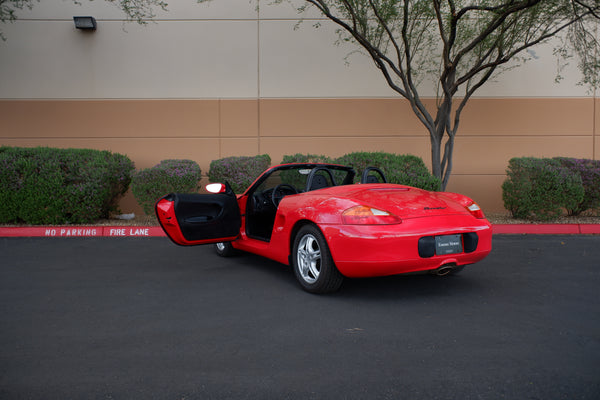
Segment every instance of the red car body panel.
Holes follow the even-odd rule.
[[[232,243],[236,248],[266,257],[288,265],[294,229],[300,223],[311,222],[316,224],[325,235],[335,263],[341,273],[348,277],[367,277],[391,275],[436,269],[446,264],[465,265],[475,263],[486,257],[491,250],[492,228],[488,220],[475,218],[463,207],[446,198],[443,193],[433,193],[434,202],[427,201],[427,191],[398,185],[381,184],[377,185],[364,185],[360,188],[336,187],[285,197],[279,206],[270,243],[248,238],[242,225],[240,238]],[[456,234],[475,231],[479,237],[479,244],[476,252],[446,256],[436,256],[424,259],[419,256],[417,243],[419,238],[424,236]],[[398,213],[402,217],[402,223],[394,225],[346,225],[342,223],[341,211],[364,203]],[[405,194],[406,198],[402,200],[384,194],[388,191]],[[344,197],[343,192],[354,198]]]
[[[405,220],[384,233],[375,226],[354,226],[332,225],[322,227],[331,249],[338,270],[347,277],[366,277],[381,276],[432,270],[448,265],[458,266],[472,264],[481,260],[487,256],[491,250],[491,227],[487,224],[478,224],[468,220],[463,216],[432,217],[433,220],[424,222],[415,219]],[[467,232],[476,232],[480,241],[475,252],[446,255],[438,255],[428,258],[421,258],[418,251],[418,241],[420,237],[427,236],[460,234]],[[435,224],[434,228],[427,228],[426,223]]]
[[[348,277],[372,277],[435,270],[446,265],[461,266],[478,262],[491,252],[492,232],[491,225],[483,216],[469,211],[466,207],[474,203],[468,197],[452,193],[431,192],[407,186],[382,183],[384,184],[355,184],[336,186],[285,196],[280,202],[275,215],[270,241],[253,238],[248,235],[246,210],[251,193],[247,191],[236,198],[241,215],[241,224],[237,235],[220,239],[190,240],[185,238],[178,226],[173,201],[164,198],[157,203],[157,214],[166,233],[178,244],[191,245],[233,240],[231,245],[237,249],[263,256],[284,264],[289,264],[295,234],[301,225],[309,223],[316,225],[325,236],[334,262],[341,274]],[[426,237],[471,234],[477,238],[476,248],[454,254],[422,256],[419,249],[419,239]],[[392,224],[349,224],[344,221],[343,212],[356,206],[365,206],[390,213],[399,218],[401,222]],[[280,165],[264,172],[266,174]]]

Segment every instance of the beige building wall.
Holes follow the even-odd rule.
[[[46,0],[20,15],[20,21],[1,27],[8,40],[0,45],[0,145],[98,148],[126,154],[142,169],[168,158],[189,158],[197,161],[206,174],[211,160],[232,155],[270,154],[275,164],[286,154],[301,152],[337,156],[354,151],[384,151],[419,155],[429,164],[429,137],[407,105],[388,88],[370,60],[358,53],[345,58],[353,48],[333,45],[336,29],[325,20],[319,30],[312,27],[314,21],[307,20],[296,31],[297,17],[289,5],[272,6],[237,0],[219,0],[203,5],[179,1],[146,26],[123,22],[118,10],[104,2],[95,1],[78,6],[63,0]],[[531,61],[485,86],[465,109],[457,138],[453,174],[448,189],[473,196],[488,211],[502,211],[501,186],[509,158],[521,156],[571,156],[597,159],[600,152],[600,98],[577,85],[578,71],[571,65],[563,73],[565,80],[560,84],[553,83],[556,67],[550,44],[536,48]],[[98,30],[92,34],[75,30],[72,20],[73,15],[93,15],[98,21]],[[123,211],[141,211],[130,196],[122,205]],[[435,89],[424,84],[424,93],[433,98]]]

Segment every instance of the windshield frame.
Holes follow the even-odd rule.
[[[356,173],[354,169],[350,166],[346,166],[337,164],[317,163],[291,163],[289,164],[282,164],[274,166],[265,171],[243,194],[244,195],[248,196],[260,187],[273,173],[278,171],[309,169],[311,170],[318,167],[323,167],[329,169],[333,172],[338,171],[347,172],[343,182],[335,182],[336,186],[343,185],[353,184]],[[298,188],[303,190],[303,188]]]

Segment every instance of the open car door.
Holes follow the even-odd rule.
[[[241,216],[236,196],[229,187],[224,193],[212,194],[192,194],[172,193],[160,199],[155,206],[156,214],[161,226],[169,238],[178,245],[196,245],[236,240],[239,234],[241,225]]]

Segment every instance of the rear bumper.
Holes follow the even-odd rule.
[[[468,216],[457,215],[453,216],[408,219],[397,225],[329,225],[321,226],[329,245],[333,259],[339,271],[346,277],[368,277],[392,275],[433,270],[448,264],[459,266],[476,263],[484,258],[490,253],[492,246],[492,226],[486,219],[478,219]],[[461,253],[423,257],[419,252],[419,239],[425,237],[461,234],[465,237],[477,235],[477,246]]]

